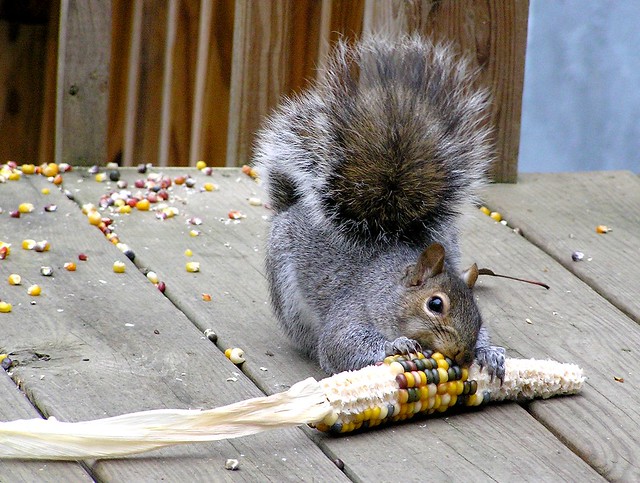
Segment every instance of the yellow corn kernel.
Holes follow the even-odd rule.
[[[202,170],[203,169],[207,166],[205,162],[201,160],[196,163],[196,167],[198,170]]]
[[[491,211],[485,206],[481,206],[480,209],[481,212],[489,216],[491,213]]]
[[[24,164],[21,166],[21,170],[23,174],[34,174],[35,172],[35,165],[31,164]]]
[[[492,212],[491,211],[490,216],[494,221],[499,222],[502,220],[502,215],[498,212]]]
[[[113,271],[116,273],[124,273],[126,269],[126,266],[124,262],[120,261],[115,261],[113,264]]]
[[[18,211],[21,213],[31,213],[34,209],[34,205],[31,203],[21,203],[18,207]]]
[[[7,313],[11,312],[12,308],[12,306],[10,303],[2,301],[0,301],[0,313]]]
[[[18,274],[12,273],[14,274],[10,274],[8,278],[8,281],[10,285],[20,285],[21,283],[21,276]]]
[[[33,285],[31,285],[27,290],[28,295],[33,296],[39,296],[41,293],[41,288],[39,285],[35,284]]]
[[[200,270],[200,263],[198,262],[188,262],[186,265],[186,271],[192,273],[199,272]]]

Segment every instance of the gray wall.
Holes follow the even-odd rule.
[[[531,0],[530,8],[523,102],[519,167],[520,172],[565,171],[623,169],[640,172],[640,0]]]

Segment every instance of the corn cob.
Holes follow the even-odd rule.
[[[556,395],[574,393],[580,390],[584,381],[581,369],[575,365],[546,361],[507,359],[504,385],[476,367],[462,369],[440,354],[427,352],[408,356],[394,356],[377,365],[337,374],[319,381],[309,378],[293,385],[288,391],[204,411],[171,409],[147,411],[91,421],[72,423],[39,419],[0,422],[0,457],[69,460],[119,457],[151,450],[170,445],[233,438],[272,429],[308,424],[320,430],[341,433],[406,419],[420,413],[442,412],[455,405],[478,406],[492,400],[545,398]]]
[[[575,393],[580,390],[584,381],[581,370],[577,365],[547,361],[507,359],[504,383],[491,377],[487,372],[474,365],[469,369],[461,368],[439,353],[424,352],[405,357],[399,355],[386,358],[384,363],[359,370],[340,373],[319,381],[333,409],[322,421],[311,425],[319,430],[334,433],[342,433],[407,419],[417,414],[431,414],[435,412],[443,412],[455,405],[480,406],[490,401],[521,400],[550,397],[554,395]]]

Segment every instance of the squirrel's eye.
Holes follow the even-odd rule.
[[[444,303],[441,297],[437,296],[435,296],[430,298],[427,302],[427,306],[430,311],[434,313],[442,313],[442,312],[444,308]]]

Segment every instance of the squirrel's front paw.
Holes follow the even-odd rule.
[[[502,382],[504,381],[505,371],[505,349],[497,346],[487,346],[489,347],[476,349],[476,361],[479,365],[481,369],[486,368],[493,381],[494,376]]]
[[[392,342],[385,342],[385,355],[390,356],[400,354],[405,354],[414,353],[418,352],[422,350],[420,344],[416,341],[403,336],[399,337]]]

